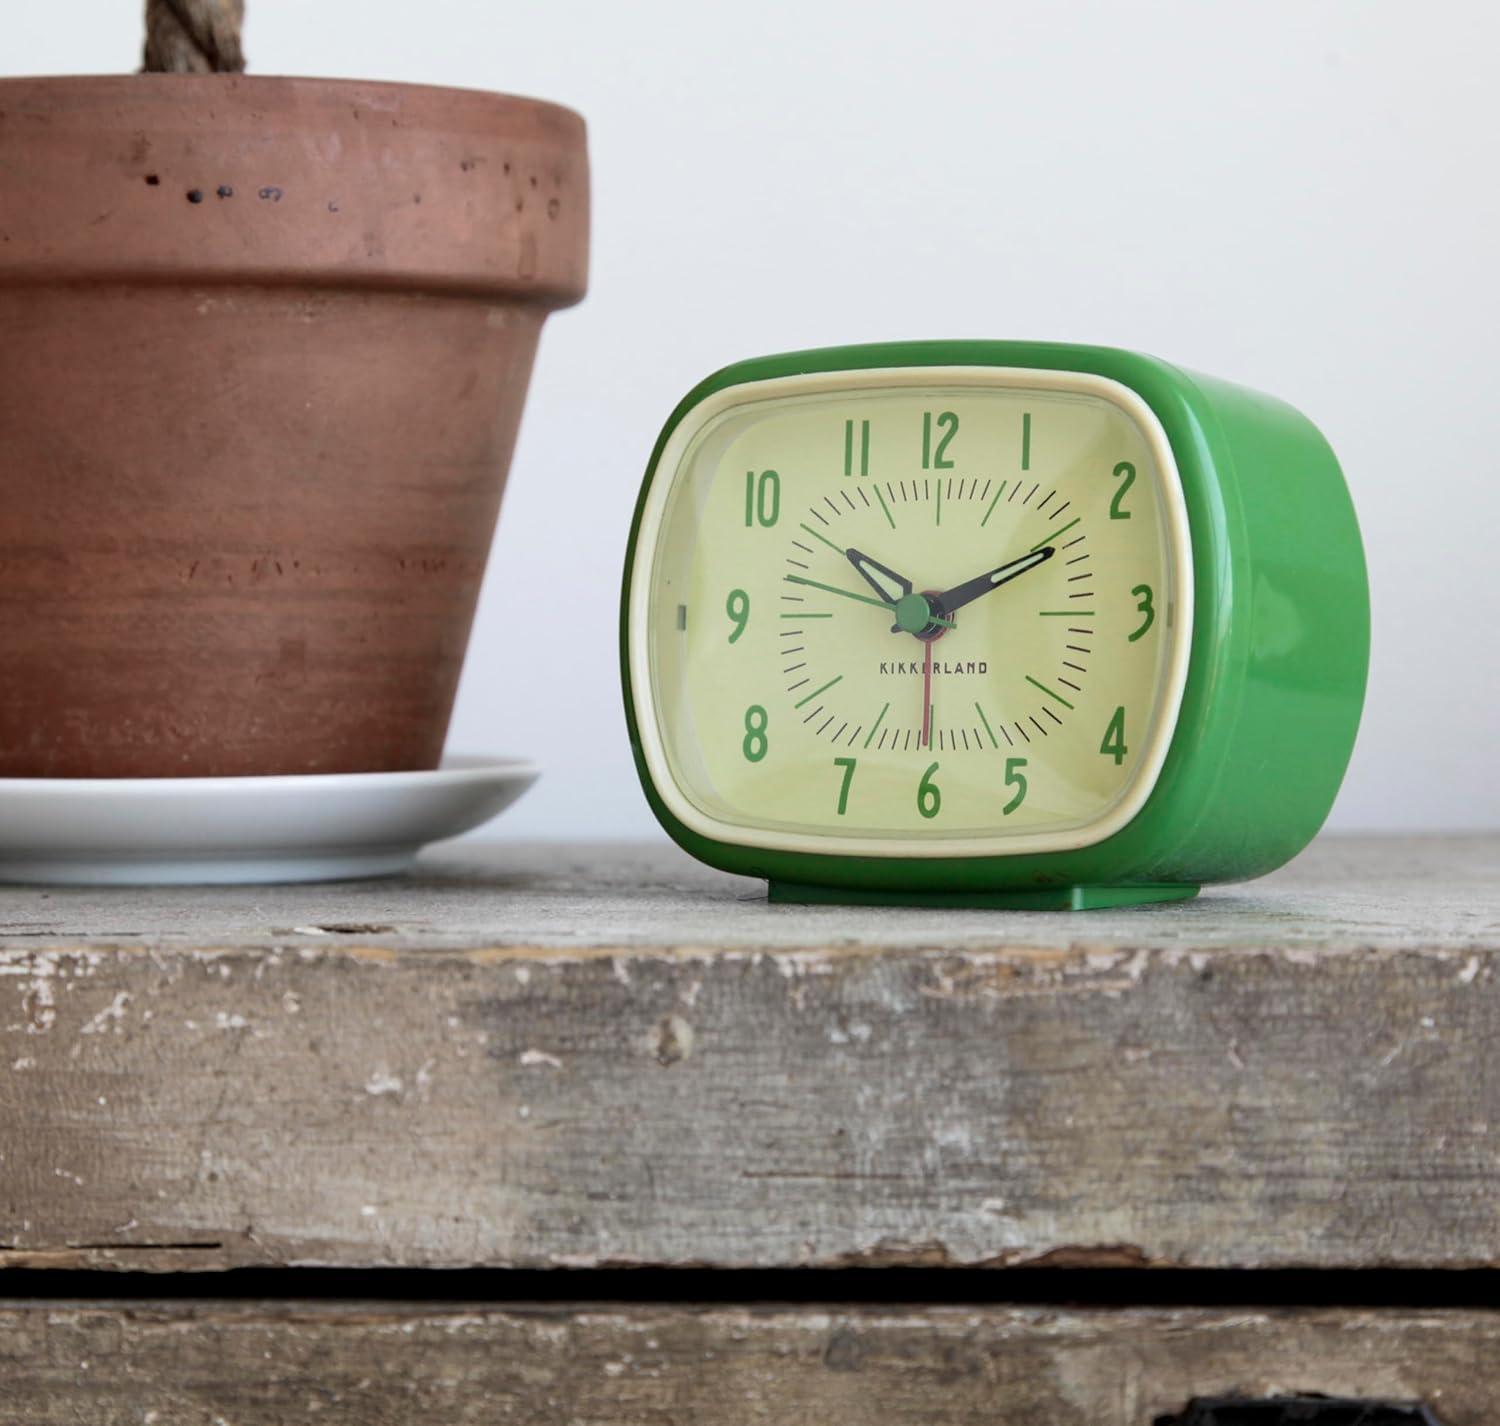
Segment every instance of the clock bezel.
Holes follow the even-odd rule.
[[[1183,479],[1171,440],[1153,408],[1129,385],[1094,371],[986,363],[911,363],[802,371],[719,385],[678,408],[648,469],[627,564],[624,621],[627,702],[639,758],[663,812],[695,839],[737,849],[834,859],[866,858],[886,862],[1009,859],[1077,852],[1110,840],[1135,821],[1157,787],[1178,726],[1190,663],[1194,614],[1194,549]],[[1166,637],[1171,639],[1156,713],[1131,779],[1102,815],[1085,824],[1047,831],[945,836],[936,831],[912,837],[868,836],[774,828],[723,820],[705,811],[678,785],[662,738],[649,659],[651,594],[663,523],[685,472],[685,459],[706,429],[729,412],[772,401],[886,389],[1032,390],[1086,396],[1107,401],[1134,424],[1152,453],[1162,514],[1174,609]]]

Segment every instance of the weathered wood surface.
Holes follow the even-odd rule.
[[[1428,1401],[1448,1426],[1491,1426],[1500,1416],[1500,1319],[1489,1313],[1112,1311],[950,1308],[885,1310],[491,1309],[354,1305],[303,1307],[222,1304],[168,1307],[100,1305],[0,1307],[0,1423],[39,1426],[86,1421],[93,1426],[267,1426],[316,1421],[333,1426],[456,1426],[460,1423],[567,1423],[571,1426],[774,1426],[1147,1426],[1197,1395],[1309,1393]]]
[[[0,891],[0,1261],[19,1266],[222,1267],[240,1264],[453,1265],[1026,1263],[1102,1262],[1228,1266],[1450,1265],[1500,1262],[1500,839],[1326,842],[1279,876],[1184,905],[1069,916],[767,908],[756,884],[702,870],[670,849],[462,847],[410,882],[244,891]]]

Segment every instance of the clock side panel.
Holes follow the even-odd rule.
[[[1168,825],[1159,830],[1163,859],[1197,866],[1203,880],[1226,880],[1264,875],[1300,852],[1325,822],[1347,769],[1362,714],[1369,658],[1370,623],[1367,569],[1353,501],[1336,457],[1317,426],[1292,407],[1263,393],[1191,374],[1192,404],[1213,463],[1214,516],[1223,523],[1204,544],[1221,551],[1225,573],[1195,639],[1195,667],[1213,673],[1218,694],[1195,710],[1204,744],[1214,744],[1215,754],[1184,757],[1185,780]]]

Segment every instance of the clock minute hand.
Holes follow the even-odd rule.
[[[797,575],[785,575],[784,580],[791,583],[813,588],[860,602],[888,609],[894,609],[894,603],[884,598],[878,599]]]
[[[982,575],[955,586],[943,592],[933,601],[943,614],[950,614],[1051,558],[1055,552],[1054,547],[1048,546],[1024,555]]]

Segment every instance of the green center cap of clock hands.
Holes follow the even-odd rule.
[[[896,624],[901,631],[915,635],[920,635],[929,628],[934,621],[931,607],[927,598],[922,594],[913,592],[905,595],[895,603],[894,612]]]

